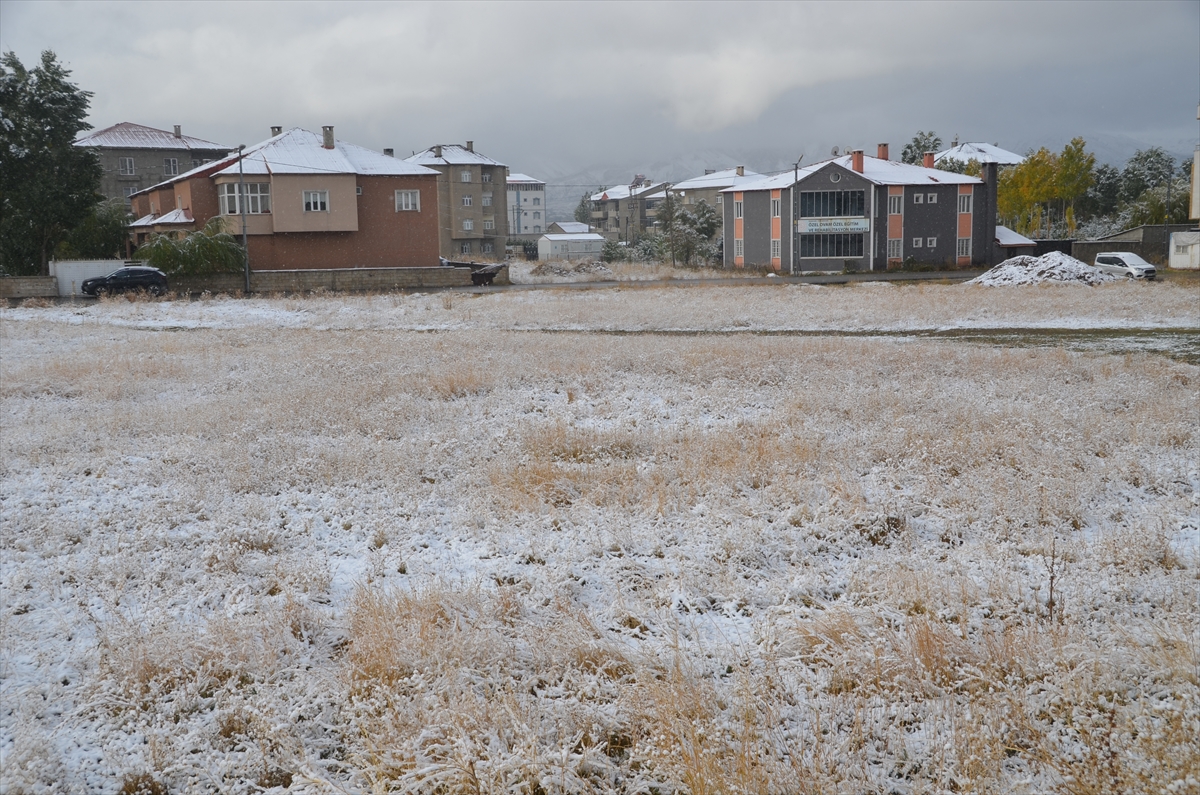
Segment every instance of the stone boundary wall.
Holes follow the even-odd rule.
[[[251,275],[251,292],[256,293],[301,293],[322,290],[337,292],[381,292],[410,289],[471,286],[471,267],[409,267],[403,268],[308,269],[301,270],[253,271]],[[179,277],[170,280],[171,290],[180,293],[241,293],[244,288],[244,276],[240,274],[215,274],[207,277]],[[510,284],[507,265],[496,276],[493,283],[500,285]]]
[[[1099,241],[1075,241],[1072,247],[1071,256],[1089,265],[1093,265],[1097,254],[1103,252],[1121,251],[1133,253],[1160,267],[1166,266],[1163,260],[1161,245],[1151,247],[1138,240],[1103,240]],[[1157,252],[1146,250],[1151,248],[1157,248]]]
[[[0,298],[58,297],[57,279],[52,276],[40,276],[36,277],[0,277]]]

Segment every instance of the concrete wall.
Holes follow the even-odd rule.
[[[251,287],[253,293],[269,293],[276,292],[299,293],[323,290],[342,292],[372,292],[434,287],[454,287],[471,286],[471,269],[456,267],[432,267],[428,268],[379,268],[254,271],[251,276]],[[213,276],[171,279],[170,286],[174,292],[196,294],[206,291],[213,293],[241,293],[244,289],[244,276],[240,274],[217,274]],[[508,268],[504,267],[495,277],[494,284],[509,284]]]
[[[58,295],[57,280],[53,276],[37,277],[0,277],[0,298],[54,297]]]
[[[107,259],[109,260],[74,260],[52,261],[50,265],[50,272],[57,280],[57,294],[61,296],[82,295],[81,288],[82,282],[88,279],[107,275],[128,264],[135,264],[122,260]]]

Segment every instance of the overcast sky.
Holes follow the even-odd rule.
[[[919,129],[933,129],[946,140],[987,141],[1021,152],[1038,144],[1058,148],[1073,135],[1084,135],[1101,160],[1118,162],[1143,145],[1161,145],[1181,155],[1189,154],[1200,130],[1196,118],[1200,89],[1200,2],[814,3],[604,3],[32,2],[0,0],[0,46],[31,66],[42,49],[53,49],[93,97],[90,121],[97,129],[125,120],[167,129],[178,122],[186,133],[232,146],[268,138],[270,125],[309,128],[333,123],[340,139],[405,154],[435,143],[474,140],[477,149],[521,172],[558,182],[638,169],[655,177],[683,179],[696,169],[743,163],[759,172],[783,168],[803,154],[807,163],[827,156],[831,147],[893,145],[893,153]]]

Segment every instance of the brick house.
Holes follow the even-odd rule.
[[[151,232],[187,232],[201,229],[212,217],[222,217],[228,232],[241,236],[243,208],[251,268],[258,270],[394,267],[438,266],[438,172],[335,139],[332,127],[324,127],[322,136],[299,128],[284,132],[276,126],[270,139],[166,181],[133,195],[136,220],[130,227],[134,245],[142,243]]]
[[[406,158],[406,162],[431,169],[438,173],[439,250],[442,256],[451,259],[476,256],[503,258],[504,246],[508,231],[507,198],[507,166],[474,151],[472,140],[464,145],[452,144],[436,145]]]
[[[103,170],[100,192],[107,198],[123,198],[127,204],[134,193],[229,154],[230,148],[218,143],[183,135],[180,125],[175,125],[172,132],[127,122],[123,122],[89,134],[75,141],[74,146],[94,149],[98,153]]]
[[[888,145],[880,144],[877,158],[865,156],[861,150],[748,184],[723,190],[724,260],[726,267],[767,267],[782,272],[876,270],[899,267],[908,262],[940,268],[993,265],[996,233],[996,164],[984,164],[985,179],[934,169],[932,153],[926,153],[923,167],[888,160]]]

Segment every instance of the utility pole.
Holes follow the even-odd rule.
[[[244,158],[243,153],[245,144],[238,146],[239,162],[239,194],[238,198],[242,230],[242,238],[244,257],[244,276],[245,280],[244,289],[245,294],[249,295],[251,288],[251,277],[246,222],[246,199],[243,162]]]
[[[1165,250],[1164,267],[1168,267],[1170,262],[1170,226],[1171,204],[1171,190],[1173,179],[1173,172],[1174,166],[1173,161],[1169,164],[1167,177],[1166,196],[1166,203],[1164,215],[1164,242]]]

